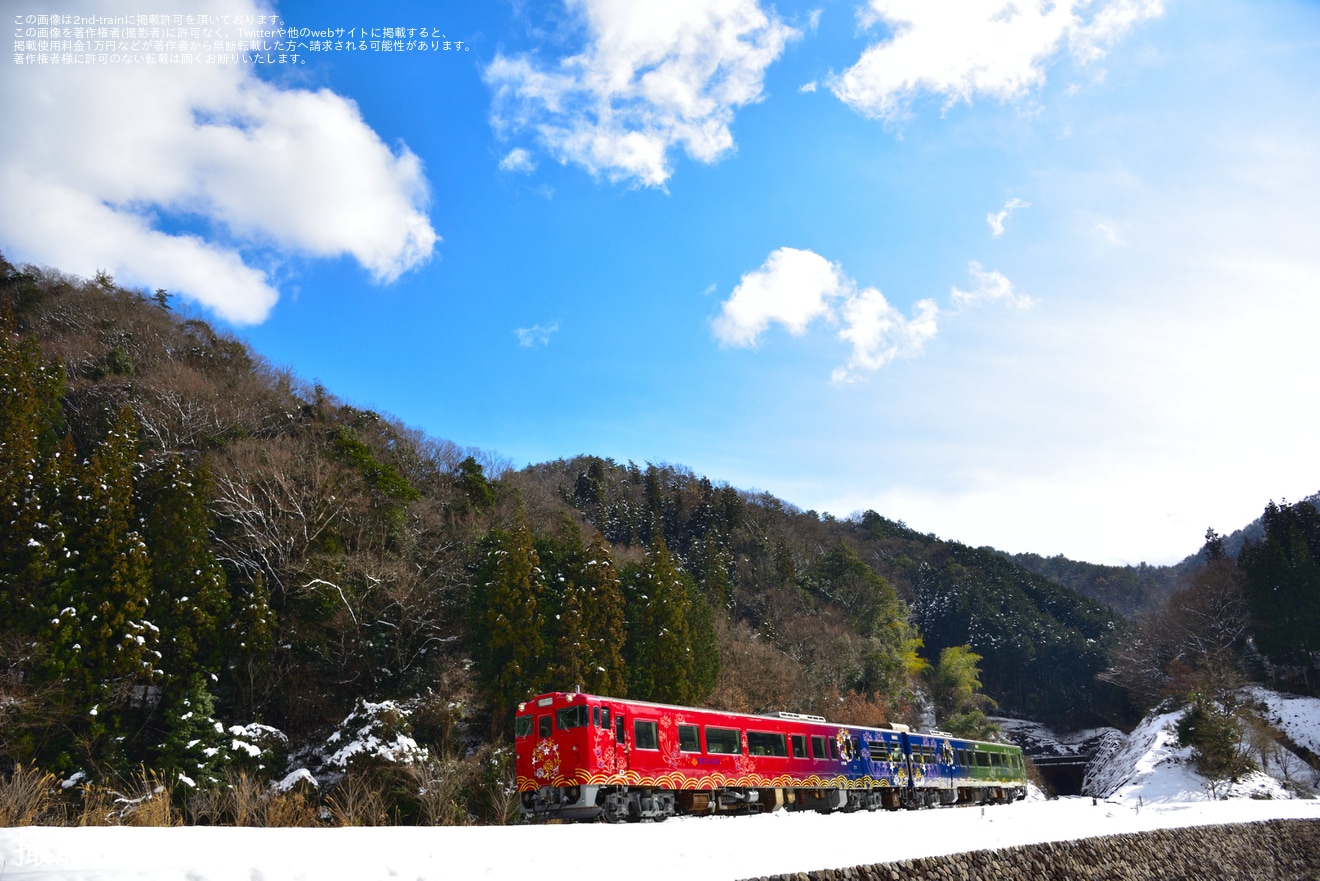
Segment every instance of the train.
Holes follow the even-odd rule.
[[[673,816],[768,812],[779,810],[848,811],[934,807],[942,805],[1005,803],[1025,798],[1027,781],[1022,752],[1017,746],[959,738],[941,731],[917,732],[898,724],[874,727],[830,723],[822,716],[778,712],[759,715],[727,712],[592,695],[575,691],[544,693],[518,705],[514,717],[517,784],[522,815],[529,820],[630,822],[661,821]]]

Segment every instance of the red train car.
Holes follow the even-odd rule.
[[[662,820],[671,815],[776,810],[782,807],[822,811],[912,807],[965,802],[1009,801],[1025,796],[1025,770],[1017,747],[959,739],[943,733],[913,733],[903,727],[877,728],[831,724],[821,717],[791,714],[747,715],[573,693],[544,694],[520,705],[514,719],[517,778],[523,812],[528,818]]]

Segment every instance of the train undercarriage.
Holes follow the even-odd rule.
[[[822,813],[914,809],[942,806],[1000,804],[1025,798],[1024,786],[979,786],[948,788],[874,788],[870,789],[746,788],[731,787],[712,790],[674,790],[640,787],[582,785],[565,787],[546,787],[521,793],[523,818],[535,821],[661,822],[672,816],[767,813],[779,810],[810,810]]]

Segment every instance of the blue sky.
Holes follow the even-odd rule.
[[[0,247],[8,257],[170,290],[237,332],[274,363],[434,435],[499,452],[518,465],[582,453],[673,464],[841,517],[866,508],[958,541],[1106,562],[1171,562],[1196,549],[1208,525],[1226,532],[1256,517],[1268,499],[1298,498],[1320,489],[1313,354],[1320,304],[1320,7],[1313,3],[1114,0],[1058,3],[884,0],[785,2],[295,3],[264,6],[166,2],[157,12],[274,14],[299,28],[434,27],[465,50],[427,53],[304,53],[301,65],[44,65],[5,59],[0,94],[25,125],[0,132]],[[110,0],[69,12],[117,16],[137,13]],[[4,2],[8,23],[30,11]]]

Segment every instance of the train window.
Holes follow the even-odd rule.
[[[739,730],[710,727],[708,726],[705,731],[707,753],[716,754],[737,754],[741,752],[741,739]]]
[[[679,748],[681,752],[700,752],[700,745],[697,725],[678,724]]]
[[[645,750],[655,750],[659,749],[658,742],[657,723],[653,721],[634,720],[635,748]]]
[[[979,752],[976,753],[977,765],[979,767],[990,767],[990,758],[988,753]]]
[[[548,715],[539,717],[538,722],[540,737],[549,737],[552,733],[552,717]]]
[[[533,727],[533,720],[531,715],[525,715],[516,717],[516,729],[515,734],[516,738],[520,738],[528,736],[532,733]]]
[[[807,758],[806,739],[804,735],[792,735],[792,752],[794,758]]]
[[[831,758],[835,760],[839,760],[839,752],[837,738],[832,738],[828,740],[828,744]]]
[[[608,708],[602,708],[601,713],[601,717],[600,728],[607,730],[611,727],[611,710]]]
[[[813,758],[820,759],[827,758],[826,738],[822,736],[812,736],[811,741]]]
[[[579,705],[565,708],[558,711],[556,723],[559,730],[568,730],[589,725],[590,719],[588,708],[584,703]]]
[[[600,707],[592,707],[592,715],[593,719],[592,723],[594,727],[600,727]]]
[[[616,730],[615,734],[616,738],[616,742],[621,744],[625,742],[626,738],[625,720],[621,714],[616,717]]]
[[[748,731],[747,736],[749,754],[755,756],[772,756],[787,757],[786,739],[785,734]]]

